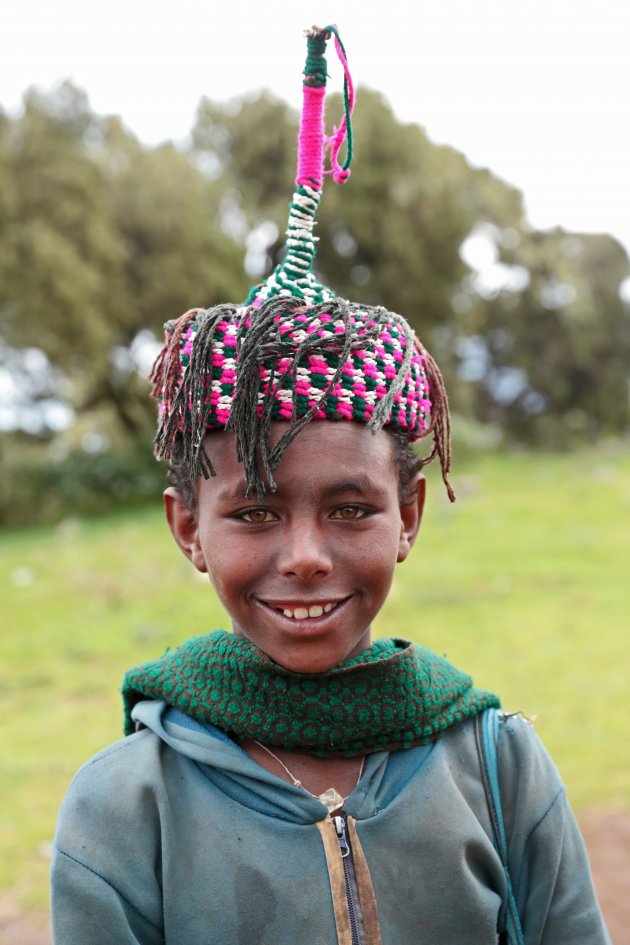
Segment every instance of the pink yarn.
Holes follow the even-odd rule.
[[[330,147],[331,170],[325,173],[333,173],[333,180],[337,183],[344,183],[350,175],[350,169],[345,169],[339,164],[338,155],[347,135],[346,117],[344,113],[339,126],[333,127],[333,134],[326,139],[326,147]],[[348,94],[349,111],[352,115],[354,107],[355,95],[354,88],[346,57],[342,47],[336,35],[334,39],[336,51],[344,71]]]
[[[328,370],[328,365],[325,359],[317,356],[309,356],[307,358],[310,371],[314,373],[320,373],[327,374]]]
[[[322,185],[324,142],[323,123],[325,87],[303,85],[303,104],[298,141],[298,159],[296,184],[311,186],[315,185],[317,189],[321,189]]]
[[[324,137],[324,110],[325,86],[312,86],[304,84],[303,89],[303,103],[298,140],[298,156],[296,185],[314,186],[321,191],[324,173],[332,173],[335,183],[344,183],[350,175],[350,170],[342,167],[339,162],[338,155],[347,136],[347,126],[345,113],[339,125],[334,127],[331,137]],[[346,57],[336,34],[334,38],[336,52],[343,68],[348,92],[348,105],[351,115],[354,107],[355,92]],[[323,170],[325,148],[330,148],[331,169],[327,171]]]

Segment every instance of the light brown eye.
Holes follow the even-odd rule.
[[[268,510],[261,508],[255,508],[242,513],[241,517],[246,521],[250,522],[253,524],[264,524],[274,520],[275,516]]]
[[[346,521],[353,521],[364,517],[365,511],[357,506],[351,505],[347,505],[335,510],[334,517]]]

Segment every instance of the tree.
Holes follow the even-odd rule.
[[[249,284],[268,274],[280,257],[295,169],[297,116],[287,105],[265,92],[228,103],[201,101],[188,148],[143,146],[116,119],[94,115],[84,93],[67,82],[49,96],[30,90],[19,118],[0,114],[0,228],[11,237],[0,244],[0,372],[15,379],[24,399],[41,404],[41,424],[23,423],[29,441],[16,437],[5,451],[5,515],[13,514],[7,456],[24,493],[27,469],[51,463],[32,441],[55,439],[49,406],[56,399],[73,408],[76,422],[61,435],[74,473],[79,469],[87,490],[121,489],[120,469],[128,492],[139,487],[130,471],[151,437],[155,412],[137,368],[167,321],[191,307],[245,299]],[[555,446],[628,429],[629,308],[620,298],[619,287],[630,271],[627,253],[610,237],[534,231],[525,220],[522,194],[485,169],[472,167],[455,148],[434,145],[420,126],[400,123],[380,94],[358,90],[353,175],[343,188],[327,180],[318,219],[320,276],[341,295],[404,313],[443,367],[454,412],[502,430],[510,439]],[[101,476],[104,464],[85,462],[81,443],[96,430],[108,456],[109,479]],[[328,103],[329,116],[342,114],[339,95]],[[38,469],[34,489],[52,480]],[[486,262],[475,261],[475,246]]]
[[[545,233],[523,230],[510,248],[500,250],[503,264],[526,275],[520,292],[504,288],[478,298],[463,320],[472,337],[483,341],[483,369],[476,378],[475,413],[482,421],[503,425],[513,438],[563,448],[579,440],[625,431],[628,425],[628,384],[630,361],[630,317],[620,295],[620,285],[630,272],[628,255],[614,239],[606,235],[576,235],[558,228]]]
[[[146,390],[120,357],[144,328],[160,335],[163,322],[195,304],[207,306],[227,297],[239,298],[245,290],[241,248],[219,228],[217,188],[200,174],[187,155],[168,144],[156,149],[143,148],[115,119],[102,119],[91,112],[85,95],[67,82],[48,97],[32,91],[26,97],[23,116],[0,126],[0,172],[8,186],[1,188],[0,225],[11,237],[0,249],[0,305],[3,341],[14,348],[38,347],[65,379],[64,395],[79,412],[107,405],[128,433],[146,431],[150,409],[146,404]]]

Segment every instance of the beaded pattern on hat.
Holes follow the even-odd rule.
[[[345,363],[339,380],[313,419],[369,421],[376,405],[386,395],[404,360],[407,339],[403,330],[396,324],[397,316],[387,312],[388,319],[379,325],[370,312],[351,305],[350,321],[358,336],[366,335],[365,347],[355,348]],[[343,322],[326,313],[310,314],[306,309],[296,314],[276,317],[279,336],[287,345],[287,355],[261,364],[258,400],[260,416],[265,398],[273,384],[273,402],[270,419],[290,421],[294,415],[303,416],[322,399],[339,365],[339,355],[330,350],[305,355],[296,366],[290,350],[315,332],[319,337],[341,335],[345,330]],[[237,335],[241,321],[248,327],[250,318],[249,310],[244,307],[236,310],[233,318],[220,321],[214,328],[211,358],[211,382],[205,391],[211,407],[207,428],[223,428],[228,424],[237,378],[238,353]],[[424,436],[429,430],[431,405],[422,352],[416,347],[402,391],[396,394],[387,424],[407,430],[412,441]],[[180,388],[190,360],[194,341],[205,313],[200,311],[181,336],[179,384]],[[162,400],[159,407],[162,419],[170,413],[172,405]]]

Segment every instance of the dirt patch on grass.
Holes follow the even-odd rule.
[[[20,910],[6,894],[0,897],[0,945],[51,945],[50,925],[47,910],[32,910],[28,911]]]
[[[597,893],[614,945],[630,945],[630,813],[598,810],[584,813],[579,819],[589,853]],[[45,910],[24,911],[18,908],[7,895],[0,898],[0,945],[51,945],[48,916]]]
[[[589,853],[597,893],[614,945],[630,945],[630,814],[617,811],[590,811],[579,817],[580,824]]]

